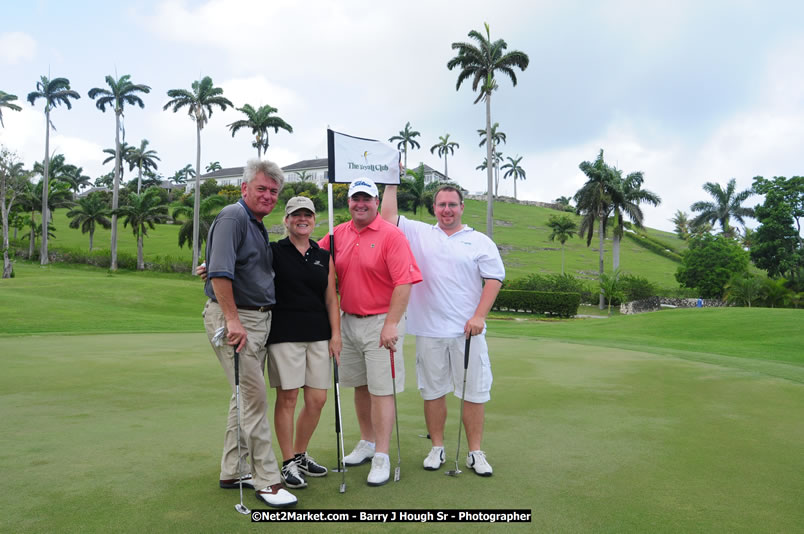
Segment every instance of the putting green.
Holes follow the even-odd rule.
[[[298,492],[299,509],[400,508],[527,508],[533,511],[533,523],[511,526],[516,530],[635,532],[707,531],[786,532],[799,530],[804,522],[801,500],[804,468],[804,387],[801,383],[726,364],[685,358],[685,352],[667,350],[662,354],[533,339],[513,339],[489,338],[494,374],[492,401],[488,404],[484,448],[495,471],[492,478],[480,478],[464,467],[466,443],[461,444],[461,476],[454,478],[423,470],[420,463],[429,450],[420,399],[415,387],[413,340],[406,342],[407,390],[399,395],[403,479],[379,488],[366,487],[367,464],[346,473],[347,492],[339,494],[340,475],[332,473]],[[4,473],[4,489],[0,496],[0,531],[7,532],[227,532],[245,528],[267,529],[234,512],[239,493],[218,489],[217,480],[228,387],[203,333],[157,334],[8,336],[0,338],[3,371],[0,380],[0,472]],[[318,461],[331,467],[336,462],[332,394],[309,450]],[[358,437],[350,389],[342,397],[346,448],[350,450]],[[458,400],[449,398],[446,470],[454,466]],[[304,524],[304,530],[375,532],[378,524]],[[438,525],[442,532],[488,532],[488,524]],[[395,524],[390,531],[422,530],[423,526]],[[250,491],[244,497],[249,508],[262,508]],[[396,465],[395,437],[391,449],[392,466]]]

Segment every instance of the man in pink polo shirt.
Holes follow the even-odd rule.
[[[358,465],[372,459],[372,466],[366,482],[373,487],[385,484],[390,477],[389,445],[395,418],[389,349],[395,349],[394,367],[397,392],[404,391],[404,366],[402,348],[404,333],[403,319],[412,285],[421,281],[422,277],[404,234],[397,227],[378,217],[379,197],[376,185],[369,178],[358,178],[351,183],[348,193],[348,205],[352,220],[334,228],[334,257],[343,314],[341,325],[343,346],[340,359],[340,382],[342,386],[355,387],[355,408],[362,438],[351,453],[344,458],[346,466]],[[318,243],[323,248],[330,249],[329,235]]]

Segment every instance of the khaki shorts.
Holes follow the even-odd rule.
[[[372,395],[383,396],[393,394],[393,388],[390,361],[390,350],[379,346],[381,331],[387,314],[381,314],[363,318],[344,313],[341,319],[341,331],[343,346],[340,357],[339,379],[342,386],[347,387],[367,386]],[[397,350],[394,354],[394,365],[397,393],[404,391],[405,376],[402,346],[404,337],[404,318],[398,325],[399,338],[396,345]]]
[[[463,386],[465,337],[440,338],[416,336],[416,367],[418,387],[424,400],[435,400],[453,391],[455,396],[460,398]],[[493,380],[485,335],[472,336],[470,344],[470,355],[467,370],[465,400],[475,403],[484,403],[490,401],[490,391]]]
[[[325,340],[310,342],[287,342],[268,345],[268,371],[270,387],[280,387],[284,390],[295,389],[305,386],[320,389],[328,389],[330,385],[330,374],[331,366],[328,346],[329,342]]]

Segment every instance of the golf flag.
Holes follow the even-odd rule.
[[[399,167],[400,155],[398,150],[379,141],[347,135],[327,129],[328,143],[328,174],[330,183],[348,183],[357,178],[366,177],[371,179],[378,184],[400,184]]]

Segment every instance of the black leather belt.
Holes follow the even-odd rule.
[[[266,312],[272,310],[274,306],[272,305],[268,305],[264,306],[237,306],[237,309],[252,311]]]
[[[370,314],[364,315],[348,313],[348,315],[351,315],[358,318],[366,318],[376,316],[382,314]]]

